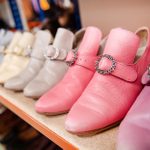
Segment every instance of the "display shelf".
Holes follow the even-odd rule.
[[[13,112],[32,126],[36,129],[55,143],[65,150],[115,150],[116,140],[116,138],[118,127],[111,129],[93,136],[89,137],[81,137],[68,133],[64,128],[64,123],[66,115],[53,116],[49,117],[47,116],[41,115],[35,112],[34,108],[35,100],[34,100],[24,97],[22,93],[15,93],[11,91],[7,90],[0,86],[0,103],[3,103],[2,104]]]

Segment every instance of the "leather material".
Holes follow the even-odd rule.
[[[19,55],[23,55],[25,50],[29,47],[32,47],[32,45],[34,41],[34,35],[32,33],[28,32],[24,32],[20,40],[19,41],[18,43],[17,41],[17,45],[16,43],[14,50],[13,48],[13,53]]]
[[[10,43],[13,38],[14,34],[12,31],[6,31],[5,35],[3,37],[0,41],[0,46],[4,46],[5,47]]]
[[[111,74],[106,75],[100,74],[97,71],[94,75],[92,79],[78,100],[73,106],[70,111],[65,122],[65,126],[67,130],[73,133],[82,134],[93,131],[98,130],[102,131],[105,127],[109,127],[114,124],[122,120],[132,105],[138,95],[142,89],[142,84],[140,83],[142,74],[146,71],[147,66],[150,62],[150,46],[149,29],[143,27],[139,32],[135,34],[129,31],[119,28],[115,29],[111,30],[104,50],[104,54],[111,55],[115,60],[124,64],[132,64],[136,70],[137,74],[137,79],[133,82],[129,82]],[[143,54],[139,60],[135,62],[134,61],[138,47],[140,47],[140,37],[141,39],[141,43],[146,41],[146,46],[143,50]],[[128,72],[124,72],[126,76],[132,76]],[[143,36],[142,33],[146,33]],[[117,65],[116,68],[117,70]],[[134,73],[133,76],[134,78]]]
[[[41,113],[45,113],[50,115],[53,114],[58,114],[63,113],[68,111],[79,97],[82,93],[93,76],[94,72],[87,68],[77,64],[75,60],[75,63],[71,66],[69,68],[63,79],[55,86],[43,95],[37,102],[35,108],[37,112]],[[77,59],[86,56],[93,58],[94,57],[95,58],[98,52],[99,44],[101,40],[102,35],[100,30],[98,28],[94,27],[88,27],[85,32],[84,36],[80,45],[77,52],[78,53],[77,58]],[[87,61],[88,64],[91,61]],[[90,40],[93,39],[95,40]]]
[[[8,31],[3,35],[1,31],[0,32],[0,64],[2,61],[4,56],[4,52],[6,48],[11,41],[14,35],[14,33],[10,31]]]
[[[87,55],[80,55],[82,56],[77,56],[77,61],[76,59],[75,64],[86,68],[92,71],[95,71],[95,64],[97,57],[98,56],[92,56],[94,57]],[[66,59],[66,62],[72,60],[74,56],[73,56],[72,52],[73,54],[72,50],[71,53],[70,51]]]
[[[17,91],[19,91],[23,90],[26,86],[37,74],[43,66],[45,61],[45,59],[43,53],[43,48],[47,46],[51,41],[52,43],[52,35],[47,31],[38,31],[35,36],[35,41],[33,45],[33,52],[32,50],[30,61],[26,68],[19,74],[16,76],[10,79],[4,84],[5,88]]]
[[[29,97],[38,98],[41,96],[50,89],[62,79],[68,69],[68,67],[65,62],[64,60],[59,60],[60,56],[58,54],[58,58],[54,59],[47,58],[47,59],[43,67],[39,72],[35,78],[25,87],[24,91],[24,95]],[[65,51],[66,55],[70,49],[72,49],[73,44],[74,34],[70,31],[63,28],[58,28],[53,44],[53,46],[48,46],[50,52],[51,50],[53,54],[54,51],[57,50],[52,48],[54,47],[63,51]],[[58,53],[61,55],[62,53],[63,52]]]
[[[32,45],[33,40],[34,42],[34,37],[31,33],[25,32],[19,41],[19,42],[21,41],[20,45],[19,43],[17,44],[22,46],[22,48],[20,49],[18,49],[18,51],[20,54],[20,55],[16,55],[14,52],[15,47],[17,46],[15,45],[17,41],[21,34],[20,32],[16,32],[14,37],[12,41],[8,47],[7,51],[6,49],[7,54],[5,55],[4,60],[0,68],[0,75],[1,73],[0,79],[0,83],[2,84],[7,81],[7,80],[20,73],[27,65],[29,61],[29,57],[24,57],[26,56],[21,55],[21,53],[26,50],[27,45]],[[10,48],[14,48],[14,49],[10,49]]]
[[[150,108],[149,110],[150,102],[150,86],[145,86],[133,105],[130,110],[121,124],[119,128],[118,141],[117,146],[117,150],[149,150],[150,148]],[[150,79],[147,74],[147,70],[146,73],[144,75],[142,80],[144,80],[144,78],[148,79],[148,77],[150,82]]]
[[[18,42],[21,38],[22,37],[22,33],[20,31],[16,31],[11,42],[8,46],[5,51],[5,53],[12,53]]]
[[[29,61],[29,58],[27,57],[14,55],[12,54],[7,54],[5,57],[7,56],[7,60],[9,58],[8,62],[5,63],[6,67],[3,66],[1,67],[4,67],[3,70],[0,68],[0,75],[1,73],[0,79],[0,83],[2,84],[6,82],[7,80],[20,73],[22,70],[23,69],[26,67]]]
[[[150,77],[148,73],[148,69],[143,75],[142,77],[142,81],[141,79],[142,84],[148,84],[150,80],[149,81]]]

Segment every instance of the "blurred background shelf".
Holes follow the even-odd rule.
[[[83,150],[107,150],[112,149],[110,150],[115,150],[116,138],[118,127],[109,130],[99,134],[89,137],[81,137],[74,135],[71,134],[66,131],[64,127],[64,123],[66,115],[55,116],[49,117],[41,115],[36,113],[34,109],[35,100],[29,99],[30,98],[25,98],[22,93],[15,93],[11,91],[4,89],[1,85],[0,87],[0,103],[1,103],[25,121],[36,129],[55,143],[65,150],[78,150],[76,149]]]

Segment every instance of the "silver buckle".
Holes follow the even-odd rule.
[[[104,75],[110,74],[115,70],[116,66],[116,61],[111,55],[105,54],[101,56],[100,56],[96,62],[96,66],[95,67],[97,72]],[[103,58],[107,58],[108,59],[112,62],[112,67],[111,65],[110,69],[106,70],[103,70],[99,68],[99,63]]]
[[[66,64],[69,66],[72,66],[75,62],[77,59],[77,51],[75,50],[70,51],[73,53],[73,56],[71,60],[66,60]],[[68,54],[69,54],[69,53],[68,52]]]

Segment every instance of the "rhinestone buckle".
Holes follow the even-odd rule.
[[[71,60],[67,60],[66,58],[66,63],[68,66],[72,66],[75,62],[77,59],[77,51],[75,50],[71,50],[73,51],[69,52],[67,58],[70,57],[68,56],[73,57],[71,59],[69,58]],[[73,54],[73,56],[69,56],[72,55]]]
[[[95,67],[97,72],[104,75],[110,74],[115,70],[116,66],[116,61],[111,55],[105,54],[101,56],[100,56],[96,62],[96,67]],[[110,69],[106,70],[103,70],[99,68],[99,63],[103,58],[107,58],[108,59],[112,62],[112,67],[111,65]]]

